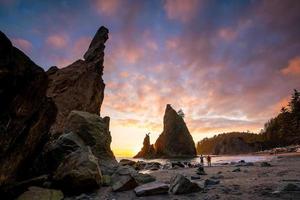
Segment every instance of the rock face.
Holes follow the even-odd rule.
[[[165,183],[155,181],[155,182],[148,183],[137,187],[134,190],[137,196],[146,196],[162,194],[167,194],[169,189],[169,185]]]
[[[46,92],[48,84],[47,74],[38,66],[34,63],[22,52],[13,46],[7,37],[0,31],[0,120],[0,130],[1,134],[0,143],[0,186],[4,184],[10,183],[26,174],[22,174],[40,150],[48,137],[48,131],[56,116],[56,108],[52,100],[46,97]]]
[[[145,159],[155,158],[156,154],[154,147],[154,145],[151,145],[150,142],[150,138],[149,134],[146,134],[146,135],[143,142],[143,146],[141,150],[138,154],[133,157],[136,158],[147,158]]]
[[[103,71],[104,51],[105,46],[104,44],[108,38],[108,30],[104,27],[100,27],[93,39],[87,51],[84,56],[84,60],[78,60],[72,64],[64,68],[60,69],[56,67],[51,67],[47,72],[49,79],[49,86],[46,94],[53,99],[58,109],[58,113],[54,124],[51,128],[51,134],[61,134],[67,117],[72,110],[79,110],[97,114],[99,114],[104,95],[104,91],[105,85],[102,78]]]
[[[182,117],[178,115],[176,111],[168,104],[166,107],[164,118],[164,127],[163,131],[155,143],[156,157],[166,157],[170,158],[175,157],[192,157],[196,156],[196,151],[195,144],[191,135]]]

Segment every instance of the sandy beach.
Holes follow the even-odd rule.
[[[120,192],[116,193],[112,192],[109,187],[103,187],[97,192],[99,193],[93,195],[95,199],[113,199],[117,200],[128,199],[143,199],[147,200],[174,199],[182,200],[189,199],[204,199],[211,200],[216,199],[229,200],[242,199],[257,200],[280,199],[290,199],[295,200],[300,199],[300,191],[283,191],[283,188],[290,183],[300,186],[300,153],[290,153],[288,154],[282,154],[278,155],[268,162],[272,165],[269,167],[261,167],[261,162],[254,163],[254,166],[237,166],[233,164],[224,166],[205,167],[205,171],[208,175],[201,175],[201,179],[193,181],[203,185],[204,179],[210,179],[219,180],[221,183],[214,185],[205,187],[203,191],[182,195],[171,195],[173,194],[151,196],[141,197],[137,197],[133,191]],[[186,168],[184,169],[180,169],[162,170],[150,172],[159,181],[169,183],[172,176],[176,174],[181,174],[186,176],[189,178],[196,175],[196,168]],[[239,167],[240,172],[232,172]]]

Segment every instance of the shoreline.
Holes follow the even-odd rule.
[[[282,154],[279,154],[269,161],[270,166],[263,168],[261,163],[265,163],[265,161],[253,162],[253,165],[236,165],[239,163],[233,164],[208,167],[206,165],[204,169],[207,175],[201,175],[199,180],[190,180],[202,186],[207,179],[220,181],[218,184],[209,186],[202,191],[188,194],[178,195],[172,195],[172,194],[137,197],[133,191],[119,192],[112,192],[109,188],[105,187],[101,188],[99,194],[104,191],[106,191],[106,195],[104,199],[118,199],[122,200],[133,199],[152,200],[175,199],[185,200],[192,199],[202,199],[211,200],[215,199],[228,200],[248,199],[259,200],[287,199],[300,200],[300,171],[300,153],[286,153]],[[154,171],[150,171],[149,174],[155,177],[158,182],[170,183],[170,178],[177,174],[181,174],[190,179],[193,176],[197,176],[195,172],[198,168],[178,168],[174,169],[165,169]],[[285,189],[291,185],[295,185],[299,186],[299,191],[285,191]]]

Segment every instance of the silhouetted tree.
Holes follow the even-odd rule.
[[[185,117],[185,115],[182,109],[181,109],[179,110],[178,110],[177,114],[183,118]]]

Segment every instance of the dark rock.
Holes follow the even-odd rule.
[[[112,186],[112,190],[116,192],[126,191],[129,190],[133,189],[138,186],[138,184],[135,180],[131,175],[122,175],[124,176],[119,176],[118,180],[113,182]]]
[[[197,192],[201,191],[201,189],[198,185],[198,184],[192,182],[188,179],[182,175],[180,174],[178,174],[171,178],[170,184],[170,188],[169,191],[173,194],[185,194],[190,193]]]
[[[78,110],[85,111],[90,113],[99,114],[104,95],[104,91],[105,85],[102,78],[103,71],[104,51],[105,46],[104,44],[108,38],[108,30],[104,27],[100,27],[93,39],[87,51],[84,56],[85,60],[79,60],[66,67],[60,69],[52,68],[47,72],[49,79],[49,86],[46,94],[53,99],[58,109],[58,114],[55,123],[51,128],[51,134],[61,134],[63,131],[64,124],[69,114],[73,110]]]
[[[133,166],[137,163],[136,162],[128,159],[121,159],[119,162],[120,165],[124,166],[125,165]]]
[[[300,186],[296,184],[292,183],[287,183],[287,184],[283,186],[282,191],[288,192],[295,191],[300,191]]]
[[[149,174],[137,173],[139,174],[133,175],[133,176],[135,180],[136,180],[138,184],[143,184],[152,182],[156,181],[156,178],[153,176]]]
[[[137,161],[134,166],[135,169],[138,170],[142,170],[146,167],[147,163],[143,161]]]
[[[216,174],[218,175],[214,175],[209,178],[211,179],[223,179],[225,177],[222,175]]]
[[[186,166],[180,162],[172,162],[171,164],[172,168],[176,166],[181,167],[179,168],[183,168]]]
[[[204,170],[204,167],[203,166],[199,166],[196,172],[198,175],[207,175]]]
[[[150,142],[150,133],[147,133],[145,137],[143,142],[143,146],[141,150],[138,154],[133,157],[136,158],[144,158],[148,159],[157,157],[156,156],[156,153],[154,147],[154,145],[151,145]]]
[[[219,184],[221,182],[218,180],[206,179],[204,183],[205,186],[210,186]]]
[[[161,164],[157,162],[149,162],[149,164],[148,162],[145,168],[145,169],[154,171],[155,170],[159,170],[161,168]]]
[[[271,167],[271,164],[267,162],[263,162],[259,165],[262,167]]]
[[[239,163],[245,163],[245,160],[240,160]]]
[[[92,153],[88,146],[87,149],[81,149],[74,152],[68,155],[64,161],[60,164],[55,173],[53,178],[57,185],[61,188],[68,193],[77,193],[89,191],[99,188],[101,184],[101,179],[102,177],[99,165],[98,164],[98,160]]]
[[[232,172],[240,172],[241,171],[240,168],[235,168],[237,169],[232,170]]]
[[[149,183],[139,186],[134,189],[134,193],[135,192],[137,196],[146,196],[162,194],[167,194],[169,189],[169,185],[164,183],[158,182],[153,182]]]
[[[156,141],[155,144],[156,153],[158,157],[169,157],[167,158],[176,157],[196,157],[196,151],[195,144],[191,135],[182,117],[178,115],[176,111],[168,104],[166,107],[164,118],[164,129]]]
[[[0,30],[0,108],[0,130],[1,134],[0,141],[0,186],[7,184],[12,183],[16,180],[24,180],[28,178],[32,178],[32,174],[26,172],[32,165],[32,160],[36,158],[48,138],[48,132],[56,117],[56,108],[52,100],[46,97],[46,92],[48,85],[48,79],[46,73],[21,51],[13,46],[8,38]]]
[[[117,162],[112,151],[110,147],[111,141],[111,137],[109,129],[109,118],[107,117],[102,118],[98,115],[80,111],[72,111],[65,122],[64,132],[66,133],[71,132],[78,135],[82,139],[86,145],[90,146],[93,153],[99,160],[100,167],[103,174],[111,174],[111,170],[117,165]]]
[[[60,190],[48,189],[37,187],[30,187],[29,190],[20,195],[17,199],[18,200],[62,200],[64,197],[63,193]]]
[[[199,176],[191,176],[191,180],[198,180],[202,177]]]

